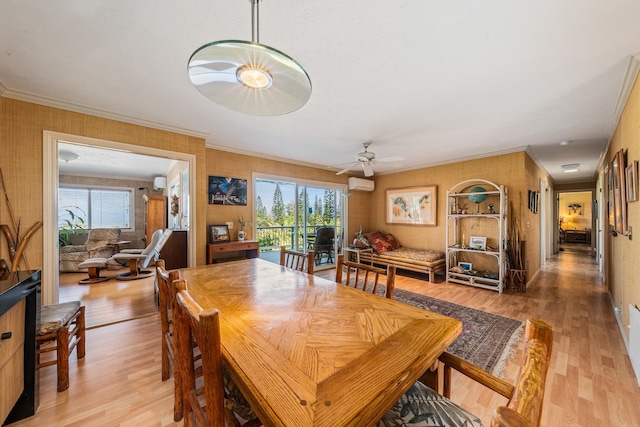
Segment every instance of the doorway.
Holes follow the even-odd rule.
[[[254,223],[256,228],[255,233],[260,244],[262,258],[279,263],[279,251],[281,246],[303,252],[314,251],[316,269],[320,270],[335,266],[337,254],[341,251],[345,233],[346,204],[345,187],[336,184],[298,180],[292,178],[254,175],[255,200]]]
[[[559,239],[558,237],[559,252],[565,254],[571,254],[581,256],[594,256],[594,249],[597,238],[597,233],[593,233],[595,221],[596,204],[593,198],[593,191],[577,190],[573,191],[557,192],[558,208],[557,206],[559,230],[558,231]]]
[[[184,161],[188,164],[188,176],[195,176],[195,155],[152,148],[56,132],[44,131],[43,136],[43,244],[45,248],[58,248],[58,223],[57,218],[58,212],[57,199],[59,183],[58,143],[64,141],[112,150],[116,150],[128,153],[155,156]],[[58,270],[59,258],[57,249],[50,251],[44,251],[43,257],[42,282],[42,298],[43,304],[52,304],[58,302],[59,278]],[[195,239],[188,238],[188,255],[189,265],[194,265],[196,255]],[[187,202],[188,210],[188,224],[195,224],[195,198],[191,197]],[[187,184],[188,194],[195,194],[195,180],[189,180]]]

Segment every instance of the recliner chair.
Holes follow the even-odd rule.
[[[120,266],[125,265],[129,265],[129,271],[117,275],[115,279],[122,280],[133,280],[145,278],[154,275],[155,270],[143,270],[148,266],[159,259],[159,255],[162,248],[167,241],[172,232],[169,228],[165,230],[156,230],[152,235],[151,241],[147,247],[140,253],[131,253],[123,252],[113,255],[107,262],[108,265],[116,265]]]

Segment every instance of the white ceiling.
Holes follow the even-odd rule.
[[[489,1],[335,1],[266,0],[260,7],[260,41],[292,56],[307,69],[313,84],[311,99],[302,109],[284,116],[257,117],[234,113],[207,100],[192,86],[187,75],[187,61],[195,49],[208,42],[225,39],[251,40],[250,2],[246,0],[167,1],[69,0],[46,2],[34,0],[4,0],[0,17],[0,95],[207,137],[207,146],[327,167],[354,161],[363,141],[374,141],[370,149],[380,157],[404,156],[402,163],[380,163],[374,168],[378,174],[527,149],[557,181],[591,179],[616,122],[621,93],[632,55],[640,50],[640,0]],[[560,164],[581,163],[578,174],[561,174]]]

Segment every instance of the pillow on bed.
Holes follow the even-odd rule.
[[[402,246],[401,245],[397,239],[390,233],[385,236],[386,240],[391,248],[390,250],[392,251],[397,249]]]
[[[387,239],[386,235],[379,231],[376,231],[365,234],[365,237],[370,245],[376,253],[381,254],[388,251],[392,250],[390,245]]]

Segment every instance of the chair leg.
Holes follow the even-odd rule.
[[[77,353],[77,358],[80,359],[85,358],[85,306],[81,306],[79,310],[80,312],[76,320],[77,333],[76,337],[77,341],[76,349]]]
[[[60,327],[57,332],[57,347],[56,351],[57,363],[57,391],[60,392],[68,389],[69,385],[69,338],[68,327]]]

